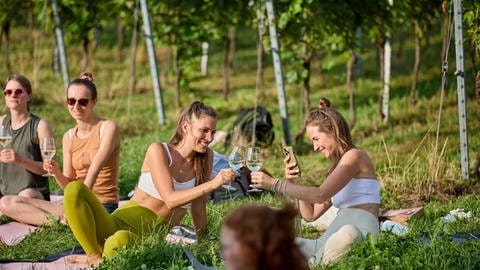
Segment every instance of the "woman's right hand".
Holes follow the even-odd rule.
[[[46,172],[50,172],[54,174],[55,176],[60,170],[60,169],[58,165],[54,159],[48,160],[49,159],[44,159],[43,162],[43,168]]]
[[[290,157],[286,157],[284,160],[285,166],[285,174],[286,180],[290,181],[291,182],[296,182],[301,176],[301,172],[299,167],[297,163],[293,164],[289,163]]]
[[[221,169],[215,178],[220,182],[220,185],[227,184],[231,183],[235,178],[235,172],[233,169],[227,168],[223,168],[225,169]]]

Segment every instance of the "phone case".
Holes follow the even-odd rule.
[[[293,150],[293,147],[289,146],[284,146],[284,149],[283,147],[285,157],[290,157],[289,164],[290,165],[298,165],[296,157]]]

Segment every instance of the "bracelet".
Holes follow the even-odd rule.
[[[271,187],[271,190],[275,192],[277,192],[276,189],[277,191],[277,186],[280,180],[277,178],[275,178],[273,183]]]
[[[281,193],[285,196],[287,195],[286,192],[286,188],[288,183],[289,182],[285,181],[283,183],[283,189]]]

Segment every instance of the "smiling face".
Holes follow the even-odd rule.
[[[6,106],[10,109],[19,110],[28,110],[28,104],[31,100],[31,96],[24,88],[21,83],[15,80],[11,80],[7,82],[7,83],[3,92],[4,94]]]
[[[324,132],[321,132],[317,126],[310,125],[306,127],[306,131],[307,137],[311,140],[313,147],[314,151],[320,152],[327,158],[331,159],[334,154],[338,151],[338,144],[334,138],[334,137]]]
[[[78,84],[73,84],[68,88],[67,99],[67,103],[68,109],[72,117],[76,120],[80,120],[84,121],[88,119],[92,112],[93,107],[97,101],[92,99],[91,92],[86,86]],[[85,101],[83,100],[88,100],[88,103],[85,105],[83,105]]]
[[[198,118],[194,116],[188,121],[186,121],[182,124],[182,128],[185,135],[185,141],[191,146],[193,151],[201,153],[205,153],[208,149],[208,145],[213,141],[216,130],[216,118],[203,114]]]

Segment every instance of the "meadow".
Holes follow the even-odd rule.
[[[439,139],[436,144],[436,131],[439,118],[441,71],[441,39],[438,25],[429,35],[429,45],[425,44],[418,86],[419,94],[418,103],[414,106],[409,103],[413,57],[412,36],[404,32],[407,41],[402,55],[398,56],[398,46],[394,38],[393,47],[390,117],[388,123],[381,122],[377,115],[377,99],[380,89],[377,60],[373,46],[366,44],[362,54],[361,70],[354,83],[357,120],[351,134],[356,144],[370,154],[375,164],[382,188],[382,209],[391,209],[424,206],[424,216],[409,221],[410,232],[405,237],[383,232],[377,242],[371,238],[357,246],[341,260],[329,266],[317,266],[320,269],[480,269],[480,241],[469,241],[459,244],[452,242],[447,234],[480,232],[480,224],[472,218],[451,223],[442,222],[441,218],[451,210],[460,208],[480,216],[479,182],[475,179],[461,180],[457,101],[453,48],[450,53],[450,66],[440,122]],[[120,126],[122,134],[120,169],[120,193],[123,198],[135,187],[146,148],[152,141],[167,141],[173,131],[180,108],[174,106],[173,77],[170,67],[161,77],[162,94],[167,122],[163,125],[158,124],[145,46],[141,41],[137,55],[137,89],[132,95],[128,95],[128,48],[123,49],[121,61],[116,61],[109,34],[104,31],[91,68],[99,91],[99,98],[95,110],[98,115],[114,120]],[[265,87],[255,96],[256,55],[254,34],[246,30],[239,32],[237,48],[230,84],[231,88],[228,100],[222,99],[222,48],[214,46],[209,57],[209,74],[203,77],[194,66],[188,71],[191,81],[188,88],[181,91],[181,104],[186,106],[195,100],[200,100],[216,108],[220,116],[216,129],[228,131],[233,121],[242,109],[253,106],[255,100],[271,112],[274,124],[275,142],[262,150],[265,157],[264,167],[276,176],[283,176],[281,147],[283,136],[271,56],[267,51],[265,74]],[[74,124],[66,109],[64,88],[60,74],[54,74],[51,65],[51,42],[53,37],[38,33],[34,45],[34,56],[30,55],[26,29],[17,29],[13,32],[12,60],[14,72],[26,75],[33,83],[34,97],[30,110],[45,119],[53,126],[60,151],[62,134]],[[186,269],[188,265],[179,246],[171,245],[164,241],[166,230],[160,228],[154,234],[146,236],[134,246],[120,250],[116,256],[100,264],[99,269]],[[219,232],[223,217],[234,208],[248,203],[264,203],[274,206],[281,206],[286,200],[268,191],[256,196],[218,203],[208,202],[208,234],[195,245],[185,247],[203,263],[223,268],[219,250]],[[338,52],[313,61],[311,102],[314,107],[321,97],[327,97],[348,120],[348,94],[345,81],[347,55]],[[41,227],[16,246],[0,245],[0,259],[37,260],[46,256],[78,245],[67,226],[55,222],[51,225]],[[306,183],[316,185],[321,183],[328,165],[328,161],[313,151],[305,137],[302,142],[295,146]],[[470,169],[480,147],[480,140],[478,136],[480,111],[475,99],[471,72],[466,72]],[[286,84],[290,131],[292,135],[300,128],[303,117],[302,93],[300,85]],[[66,43],[71,77],[81,74],[81,45]],[[311,227],[303,226],[303,235],[313,237],[321,233]],[[212,146],[214,150],[224,153],[230,149],[221,143]],[[52,191],[60,193],[61,189],[51,180]],[[159,67],[171,66],[165,59],[160,59]],[[6,75],[6,69],[0,65],[0,74]],[[192,224],[188,215],[183,223]],[[61,161],[61,150],[56,158]],[[4,217],[0,222],[9,222]],[[467,60],[467,71],[471,63]]]

